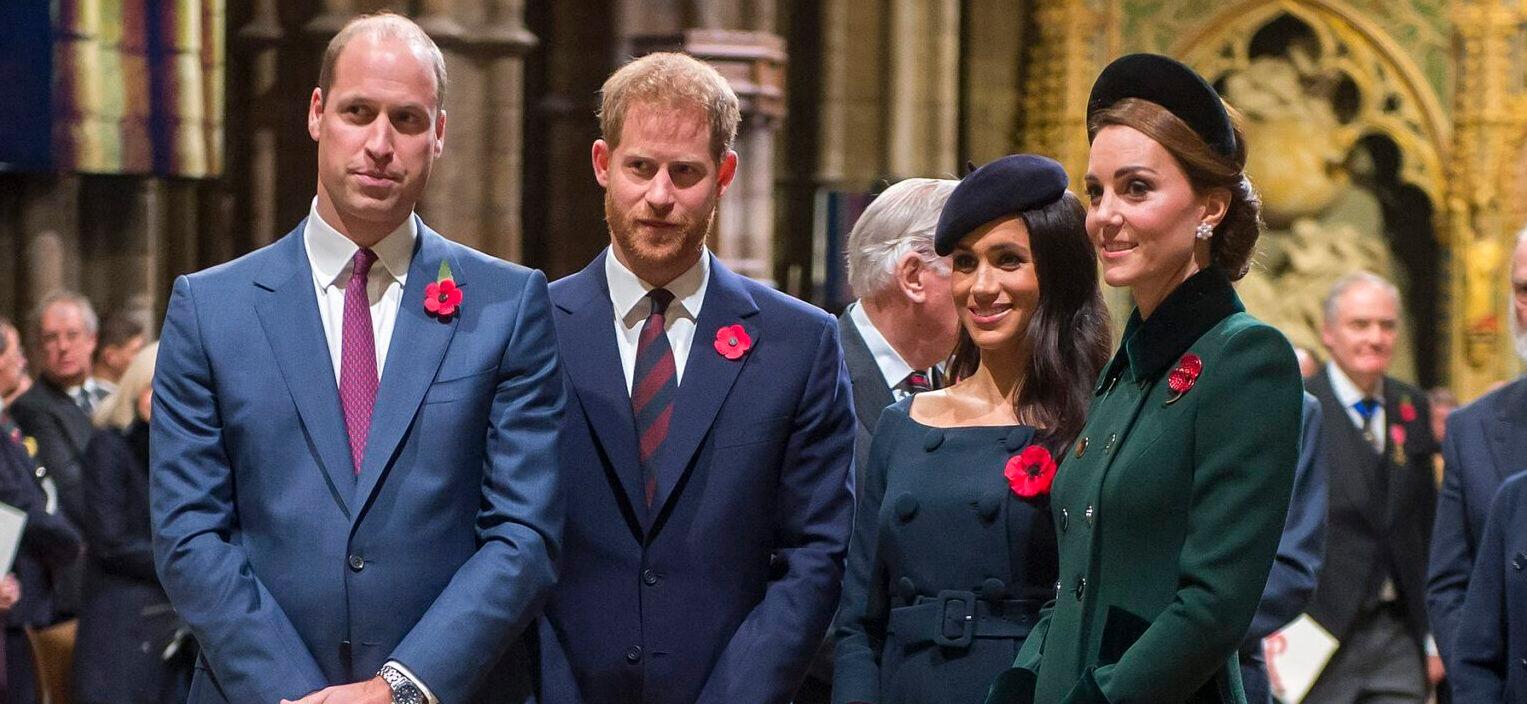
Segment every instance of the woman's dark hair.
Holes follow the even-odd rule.
[[[1038,441],[1054,452],[1060,452],[1082,429],[1094,384],[1110,353],[1109,316],[1100,290],[1096,253],[1085,231],[1085,209],[1078,198],[1068,191],[1055,203],[1018,213],[1027,228],[1039,288],[1038,305],[1027,325],[1029,362],[1013,406],[1019,420],[1039,427]],[[967,378],[977,370],[981,352],[964,326],[946,369],[953,380]]]
[[[1233,281],[1240,279],[1247,273],[1262,226],[1260,198],[1244,172],[1247,154],[1246,141],[1239,113],[1227,105],[1235,138],[1236,152],[1229,157],[1214,150],[1182,120],[1158,104],[1143,99],[1127,98],[1093,114],[1088,123],[1089,143],[1105,126],[1118,125],[1133,128],[1162,145],[1184,170],[1194,191],[1199,193],[1216,188],[1226,189],[1231,197],[1226,215],[1216,227],[1210,243],[1211,260],[1225,271]]]

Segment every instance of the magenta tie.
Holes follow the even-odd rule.
[[[372,415],[379,384],[375,344],[367,288],[369,271],[378,257],[371,249],[362,248],[357,251],[352,260],[352,274],[345,291],[339,390],[352,458],[354,474],[360,473]]]

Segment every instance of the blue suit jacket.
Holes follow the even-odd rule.
[[[473,701],[490,692],[500,702],[527,690],[528,662],[506,654],[553,585],[561,524],[557,445],[564,401],[544,277],[450,242],[421,224],[359,475],[355,473],[300,226],[276,243],[232,262],[177,279],[169,303],[154,384],[151,449],[151,508],[157,569],[166,591],[203,646],[189,701],[261,704],[300,697],[324,686],[368,679],[389,659],[397,659],[446,703]],[[422,307],[423,292],[447,260],[465,297],[459,312],[447,321],[429,317]]]
[[[1454,639],[1452,658],[1448,665],[1448,677],[1452,687],[1454,702],[1473,704],[1518,702],[1527,701],[1527,668],[1520,663],[1527,662],[1527,474],[1517,474],[1503,484],[1490,509],[1463,604],[1456,614],[1459,633],[1468,635]]]
[[[1455,411],[1449,416],[1443,445],[1444,479],[1439,493],[1430,553],[1427,598],[1431,628],[1441,655],[1450,665],[1469,576],[1481,541],[1491,500],[1504,479],[1527,468],[1527,377],[1522,378]]]
[[[1324,555],[1324,531],[1327,509],[1327,477],[1322,444],[1323,413],[1319,401],[1306,391],[1303,398],[1301,445],[1289,510],[1269,577],[1242,651],[1241,666],[1243,685],[1249,704],[1266,704],[1272,701],[1262,649],[1262,640],[1291,622],[1303,612],[1313,594]]]
[[[541,630],[545,700],[609,703],[789,702],[824,636],[838,601],[853,512],[852,467],[854,428],[851,393],[834,319],[820,310],[737,275],[712,258],[709,283],[664,446],[652,509],[643,500],[634,421],[617,347],[614,314],[604,270],[606,252],[581,272],[551,285],[558,337],[572,393],[562,454],[569,501],[564,568]],[[712,346],[716,329],[741,323],[753,341],[741,359],[725,359]]]

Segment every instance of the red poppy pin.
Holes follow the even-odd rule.
[[[1024,500],[1049,495],[1057,468],[1057,464],[1048,450],[1040,445],[1030,445],[1007,461],[1004,472],[1012,491]]]
[[[436,281],[428,284],[425,290],[424,306],[427,312],[441,319],[448,318],[456,313],[463,300],[463,295],[462,291],[455,282],[448,262],[442,260]]]
[[[739,324],[734,324],[718,328],[714,342],[714,349],[724,357],[730,360],[737,360],[744,356],[751,347],[751,339],[743,326]]]
[[[1191,353],[1187,353],[1179,361],[1177,365],[1170,373],[1167,380],[1170,394],[1166,402],[1168,404],[1174,403],[1187,393],[1195,384],[1203,369],[1202,359],[1198,355]]]
[[[1408,397],[1403,399],[1399,407],[1399,415],[1403,422],[1408,423],[1414,422],[1417,418],[1417,411],[1411,400]]]

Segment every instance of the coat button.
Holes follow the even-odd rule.
[[[977,509],[980,516],[984,521],[990,522],[996,519],[1000,509],[1002,500],[1007,491],[1006,490],[991,491],[981,497],[977,503]]]
[[[991,576],[983,581],[981,587],[981,596],[986,599],[993,602],[1000,601],[1007,597],[1007,585],[1001,580]]]
[[[1079,459],[1082,458],[1086,451],[1088,443],[1088,438],[1084,437],[1077,442],[1076,448],[1074,453],[1075,457]]]
[[[1062,533],[1065,533],[1069,527],[1069,512],[1067,508],[1062,508],[1061,513],[1060,528]]]
[[[903,576],[898,580],[897,585],[898,591],[902,597],[909,600],[915,597],[916,593],[916,585],[910,577]]]
[[[652,586],[657,584],[659,580],[658,574],[652,569],[648,568],[643,570],[641,576],[644,583],[649,586]]]
[[[1058,598],[1061,592],[1062,588],[1062,584],[1061,580],[1057,579],[1054,586],[1054,590],[1056,598]]]
[[[1515,570],[1520,571],[1527,567],[1527,554],[1521,553],[1517,553],[1513,558],[1512,565]]]
[[[640,646],[632,645],[625,651],[625,657],[628,662],[634,664],[639,662],[642,657],[642,649]]]
[[[907,523],[913,518],[917,511],[919,502],[916,497],[909,493],[903,493],[898,496],[895,501],[893,507],[898,520],[902,523]]]
[[[365,566],[365,562],[364,558],[357,554],[353,554],[348,557],[348,564],[351,570],[355,572],[360,572]]]
[[[1084,512],[1084,516],[1089,527],[1093,525],[1095,521],[1096,511],[1092,505],[1088,505]]]
[[[944,433],[940,430],[934,429],[929,431],[925,434],[924,445],[926,452],[932,452],[938,448],[942,443],[944,439]]]
[[[1074,593],[1076,600],[1081,601],[1084,595],[1086,585],[1086,581],[1085,577],[1081,577],[1074,589]]]
[[[1104,452],[1106,454],[1110,454],[1112,449],[1114,446],[1117,439],[1117,433],[1111,433],[1105,443]]]

